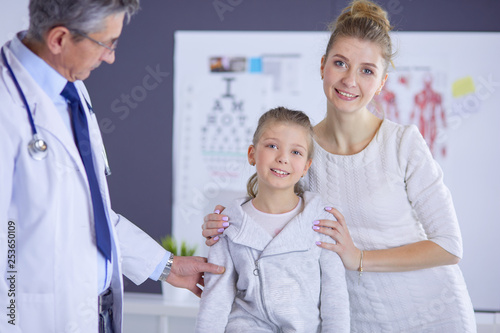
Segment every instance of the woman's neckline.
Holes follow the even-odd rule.
[[[318,149],[319,148],[324,152],[330,155],[345,158],[360,156],[370,149],[371,146],[373,146],[383,126],[387,123],[387,119],[385,117],[381,122],[375,133],[370,141],[363,149],[356,153],[352,154],[337,154],[330,152],[321,146],[317,140],[313,140]]]

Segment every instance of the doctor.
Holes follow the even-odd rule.
[[[132,223],[112,210],[105,175],[106,165],[102,139],[83,80],[104,61],[112,65],[115,59],[115,48],[124,23],[139,7],[139,0],[30,0],[30,30],[20,33],[1,48],[0,71],[0,269],[2,276],[0,283],[0,332],[121,332],[123,283],[122,273],[139,285],[148,278],[164,280],[177,287],[187,288],[199,296],[202,292],[195,284],[202,282],[202,272],[222,273],[225,268],[205,263],[207,259],[198,257],[174,257]]]

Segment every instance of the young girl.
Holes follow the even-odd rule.
[[[248,152],[248,162],[256,168],[256,173],[249,180],[247,188],[249,198],[237,200],[225,210],[231,218],[231,223],[218,243],[210,248],[208,261],[226,267],[226,273],[220,276],[207,274],[197,322],[197,332],[308,332],[349,332],[349,308],[344,267],[338,255],[330,251],[326,251],[315,245],[327,240],[324,236],[311,230],[311,220],[330,218],[324,210],[326,206],[319,195],[308,192],[301,193],[298,182],[307,172],[312,162],[313,150],[312,128],[309,119],[304,113],[279,107],[266,112],[260,119]]]

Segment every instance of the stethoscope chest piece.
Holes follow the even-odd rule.
[[[10,65],[7,60],[3,46],[1,52],[2,59],[11,75],[14,82],[21,96],[26,109],[30,125],[32,130],[33,136],[31,140],[28,145],[28,150],[31,157],[36,160],[41,160],[45,159],[48,153],[48,147],[45,141],[39,138],[37,132],[29,105],[18,81]]]
[[[46,158],[48,153],[48,148],[47,144],[44,140],[39,138],[38,135],[35,134],[32,139],[29,143],[28,146],[28,150],[31,157],[36,160],[42,160]]]

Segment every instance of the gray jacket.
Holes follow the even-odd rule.
[[[240,199],[224,212],[230,219],[230,224],[217,244],[211,247],[208,258],[209,262],[225,266],[227,271],[221,275],[205,274],[205,287],[201,300],[196,328],[196,332],[210,333],[223,332],[301,332],[305,333],[324,332],[349,332],[350,324],[348,293],[345,278],[345,270],[339,256],[334,252],[322,249],[315,244],[316,241],[333,242],[332,239],[312,230],[312,221],[320,219],[333,219],[332,215],[323,210],[325,206],[320,196],[311,192],[306,192],[303,196],[305,206],[303,212],[291,220],[274,239],[243,212],[241,205],[249,199]]]

